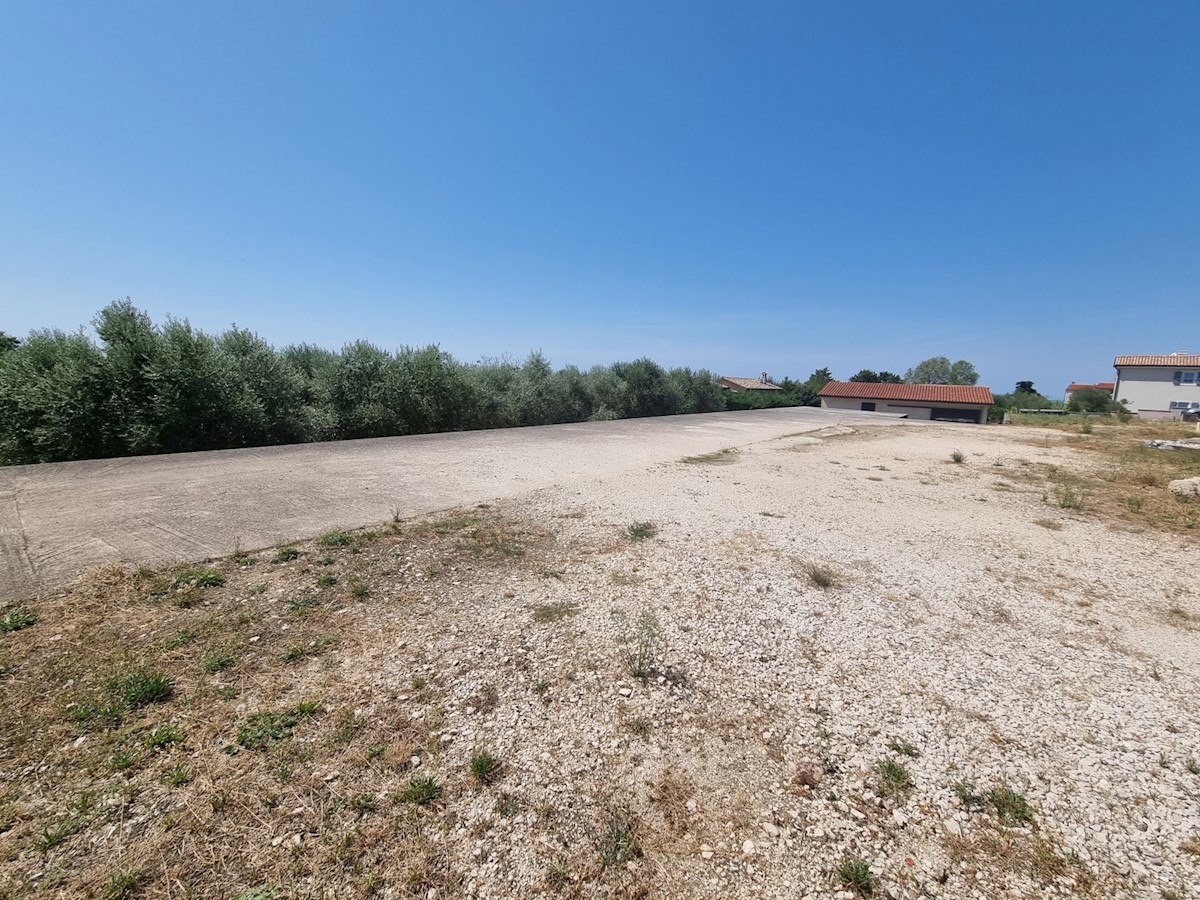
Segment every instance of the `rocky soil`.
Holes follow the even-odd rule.
[[[1200,615],[1194,538],[1126,527],[1054,501],[1043,467],[1081,464],[1070,442],[1013,428],[919,426],[795,436],[394,527],[343,546],[300,545],[296,560],[272,563],[274,550],[214,563],[226,578],[195,603],[154,605],[141,574],[112,576],[128,608],[117,620],[99,613],[96,584],[35,602],[36,626],[0,636],[1,683],[32,698],[0,744],[0,896],[100,895],[123,873],[135,876],[127,896],[642,897],[1191,897],[1200,881]],[[91,677],[61,661],[62,641],[101,655],[79,629],[133,649],[94,658],[90,670],[110,672],[130,658],[165,668],[176,682],[176,704],[108,730],[62,715]],[[289,735],[258,749],[238,743],[248,716],[313,701]],[[167,720],[188,730],[180,746],[140,751],[135,764],[114,773],[111,755]],[[208,656],[163,649],[179,629],[216,621],[199,640]],[[83,824],[51,848],[38,835],[74,814]],[[199,662],[225,646],[233,661],[218,672]],[[324,571],[338,579],[324,594],[310,588]],[[89,790],[99,811],[70,812]]]

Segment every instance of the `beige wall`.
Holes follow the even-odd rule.
[[[1122,367],[1119,371],[1119,379],[1114,398],[1119,402],[1125,400],[1130,411],[1148,417],[1159,417],[1172,414],[1170,405],[1172,401],[1200,403],[1200,383],[1174,385],[1173,379],[1175,371],[1194,373],[1196,381],[1200,381],[1200,368],[1145,366],[1141,367]],[[1177,416],[1181,413],[1177,409],[1173,414]]]
[[[913,419],[930,419],[932,407],[961,410],[968,415],[974,414],[977,420],[986,420],[987,406],[952,403],[920,403],[913,401],[889,401],[877,400],[868,402],[875,402],[875,412],[905,415]],[[861,411],[863,400],[854,398],[821,398],[823,408]]]

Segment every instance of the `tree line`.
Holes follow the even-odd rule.
[[[0,464],[17,464],[465,430],[707,412],[755,406],[721,389],[710,371],[681,368],[666,369],[647,358],[581,370],[571,365],[555,370],[540,352],[523,360],[495,359],[466,365],[433,345],[389,352],[361,339],[334,351],[305,343],[276,349],[254,333],[234,327],[214,336],[173,318],[158,326],[127,298],[104,307],[93,321],[97,342],[81,331],[36,330],[23,340],[0,333]],[[792,385],[768,405],[816,405],[816,391],[804,382]]]

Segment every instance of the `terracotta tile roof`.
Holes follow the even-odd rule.
[[[1066,392],[1074,392],[1090,390],[1112,391],[1116,383],[1106,382],[1101,382],[1092,384],[1078,383],[1073,383],[1067,385]]]
[[[1196,367],[1200,366],[1200,355],[1120,355],[1114,359],[1114,367],[1131,366]]]
[[[959,403],[981,405],[992,405],[993,397],[989,388],[980,386],[841,382],[834,381],[825,385],[817,395],[821,397],[929,402],[934,403]]]
[[[783,390],[779,386],[753,378],[745,378],[725,376],[720,376],[719,381],[730,387],[737,387],[746,390]]]

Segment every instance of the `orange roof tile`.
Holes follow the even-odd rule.
[[[1114,367],[1131,366],[1195,367],[1200,366],[1200,355],[1182,355],[1118,355],[1114,361]]]
[[[988,387],[957,385],[907,384],[853,382],[840,382],[834,381],[825,385],[817,395],[822,397],[884,400],[913,401],[935,403],[959,403],[979,405],[991,405],[993,401],[992,393]]]

